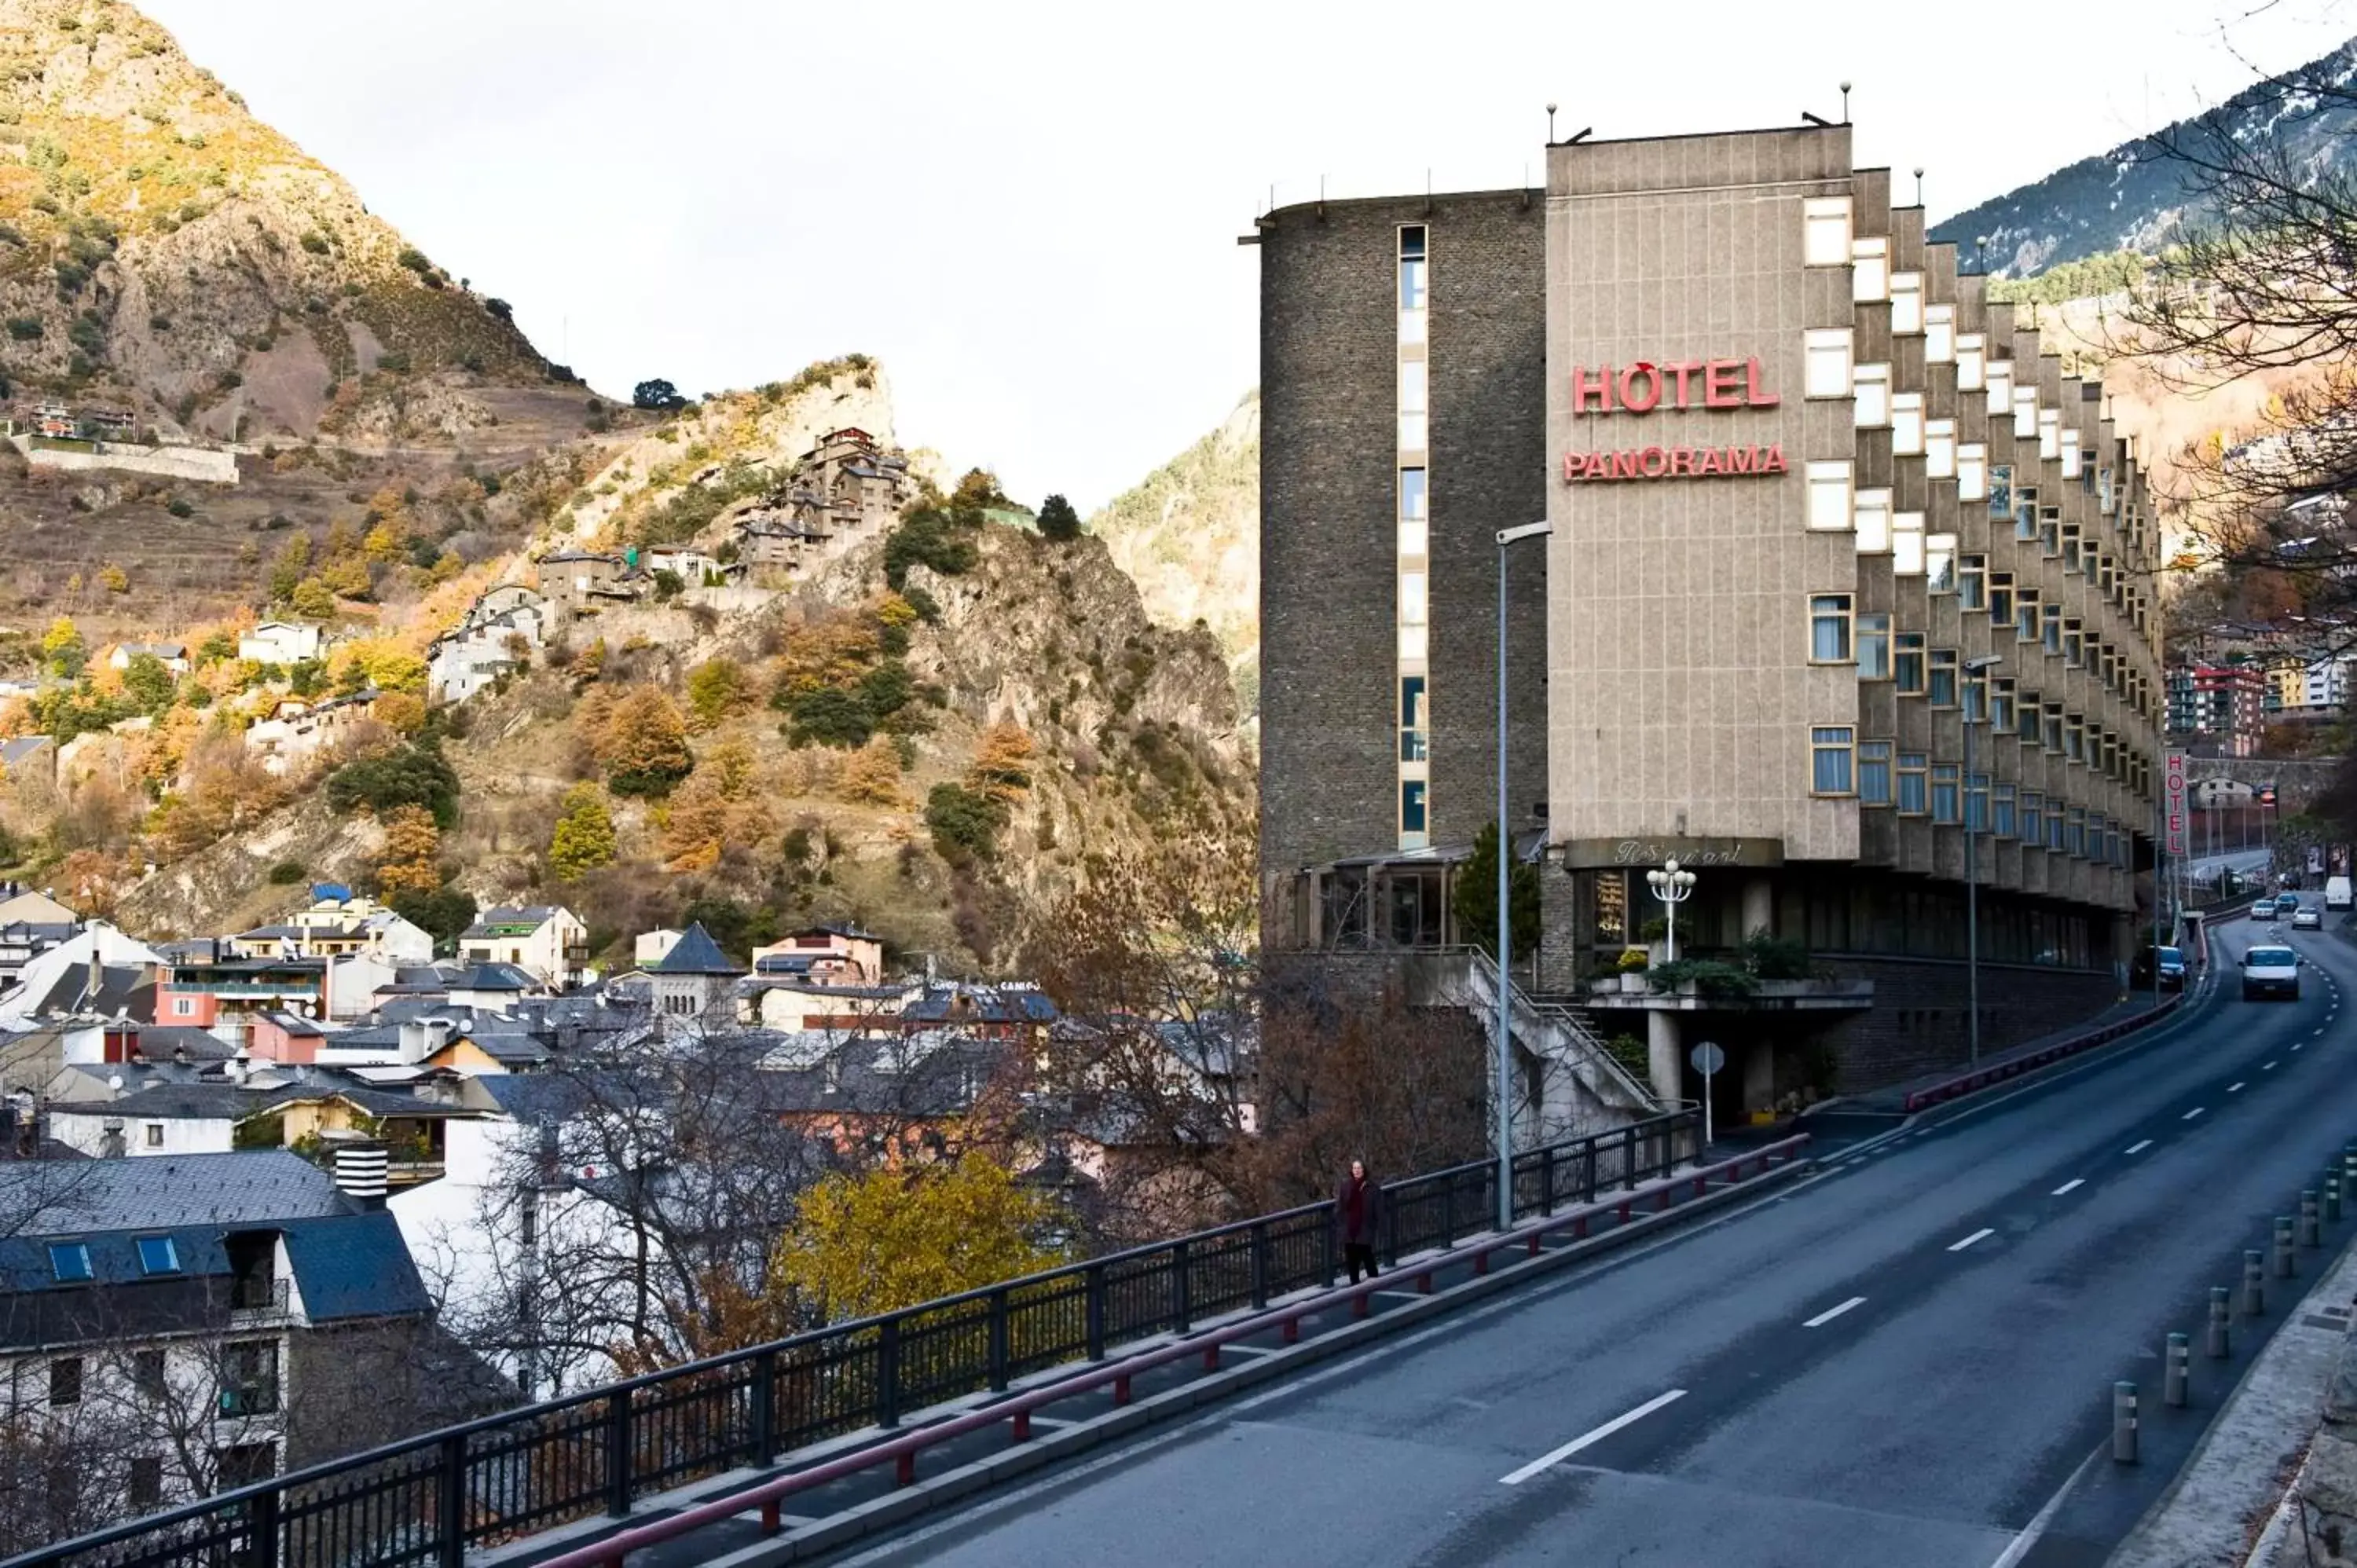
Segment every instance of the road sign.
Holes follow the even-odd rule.
[[[2186,752],[2170,748],[2165,757],[2164,800],[2166,853],[2172,857],[2183,857],[2187,852],[2187,827],[2188,818]]]
[[[1704,1115],[1703,1144],[1706,1150],[1713,1139],[1712,1078],[1725,1067],[1726,1058],[1722,1048],[1715,1043],[1705,1041],[1697,1044],[1689,1054],[1689,1060],[1694,1069],[1704,1077],[1703,1112]]]

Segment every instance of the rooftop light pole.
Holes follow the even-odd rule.
[[[1498,562],[1496,706],[1497,875],[1496,896],[1496,1011],[1494,1053],[1494,1115],[1497,1169],[1497,1225],[1501,1232],[1512,1228],[1513,1214],[1511,1079],[1511,900],[1512,842],[1509,814],[1507,688],[1507,553],[1510,546],[1523,540],[1549,536],[1553,524],[1543,520],[1497,531]]]
[[[1980,1017],[1978,982],[1976,827],[1972,806],[1975,773],[1974,741],[1976,722],[1985,722],[1989,707],[1984,696],[1979,721],[1968,711],[1964,716],[1964,859],[1967,901],[1968,1041],[1971,1066],[1976,1067],[1980,1052]],[[1989,655],[1967,660],[1964,666],[1967,675],[1983,675],[2002,662],[2002,656]]]

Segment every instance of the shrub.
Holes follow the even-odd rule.
[[[657,603],[666,603],[677,597],[684,589],[684,581],[677,572],[668,568],[659,568],[652,575],[654,596]]]
[[[456,773],[433,738],[410,742],[390,751],[348,763],[329,777],[328,787],[328,804],[340,813],[364,809],[382,818],[404,804],[425,808],[439,828],[447,829],[457,822],[459,785]]]
[[[404,350],[385,350],[378,356],[376,369],[381,371],[398,374],[410,372],[412,367],[412,357]]]
[[[1643,948],[1630,948],[1621,953],[1616,963],[1617,971],[1622,974],[1643,972],[1650,967],[1650,955]]]
[[[404,245],[398,253],[397,260],[399,265],[421,275],[430,272],[433,265],[427,257],[414,247]]]
[[[20,341],[27,341],[40,338],[44,332],[43,323],[38,317],[15,317],[7,318],[6,327],[11,338]]]
[[[1699,996],[1727,999],[1744,997],[1755,993],[1758,982],[1746,969],[1712,959],[1680,959],[1651,970],[1651,984],[1656,992],[1674,993],[1688,983],[1694,984]]]
[[[510,321],[512,317],[512,308],[510,303],[503,299],[493,297],[485,299],[484,306],[488,313],[503,321]]]
[[[1773,937],[1765,928],[1752,931],[1745,942],[1746,963],[1753,975],[1761,980],[1781,981],[1810,980],[1814,969],[1807,944],[1799,939]]]
[[[874,733],[875,718],[866,702],[856,693],[829,685],[789,698],[787,735],[795,746],[816,744],[847,750],[864,747]]]
[[[929,794],[924,818],[936,851],[952,865],[963,865],[977,860],[987,860],[995,854],[996,835],[1005,822],[1005,809],[998,801],[953,783],[937,784]]]
[[[307,869],[301,863],[291,861],[279,861],[268,869],[267,879],[274,886],[291,886],[302,882],[307,875]]]
[[[192,503],[185,498],[176,496],[167,503],[166,510],[175,518],[186,519],[193,516],[196,509]]]
[[[959,575],[973,569],[979,554],[970,535],[981,521],[980,510],[952,512],[935,507],[916,510],[888,537],[883,558],[888,584],[905,596],[906,575],[910,565],[922,564],[942,575]]]
[[[329,252],[330,247],[328,240],[323,233],[314,231],[302,235],[299,242],[303,249],[311,253],[324,255]]]

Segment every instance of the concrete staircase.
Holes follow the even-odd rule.
[[[1516,1143],[1522,1146],[1609,1131],[1674,1109],[1663,1104],[1650,1086],[1623,1067],[1580,1010],[1561,1002],[1534,997],[1507,979],[1509,1030],[1523,1084],[1516,1112]],[[1474,1013],[1494,1047],[1500,976],[1491,957],[1475,950],[1441,985],[1456,993],[1447,998]]]

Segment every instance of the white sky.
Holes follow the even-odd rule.
[[[900,439],[995,467],[1018,499],[1061,489],[1087,512],[1210,429],[1257,378],[1256,252],[1234,245],[1266,200],[1401,190],[1496,188],[1538,179],[1549,100],[1563,134],[1590,124],[1604,137],[1794,124],[1802,108],[1835,116],[1848,77],[1861,163],[1925,166],[1934,220],[2236,91],[2251,74],[2220,38],[2269,72],[2314,58],[2357,29],[2341,0],[2007,0],[1939,7],[1809,0],[1301,5],[1289,0],[1047,5],[1023,0],[144,0],[185,47],[449,271],[510,301],[534,342],[613,395],[658,374],[692,394],[784,377],[811,360],[857,349],[883,358],[898,397]]]

